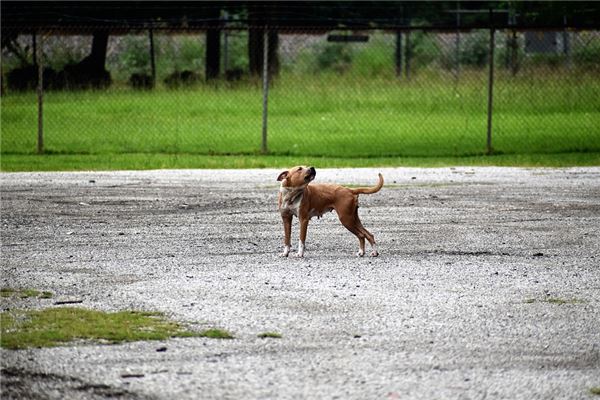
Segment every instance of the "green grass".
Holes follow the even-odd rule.
[[[580,304],[584,303],[584,301],[579,299],[574,298],[570,299],[558,298],[549,297],[542,300],[538,300],[534,298],[529,298],[525,300],[524,301],[525,304],[532,304],[538,302],[542,302],[550,304],[559,305],[571,304],[570,305]]]
[[[257,335],[258,338],[273,338],[278,339],[282,338],[282,335],[280,333],[274,332],[265,332]]]
[[[600,396],[600,387],[593,387],[589,389],[590,394]]]
[[[2,347],[10,349],[22,349],[32,347],[49,347],[61,345],[76,340],[86,340],[104,343],[116,343],[141,340],[164,340],[171,337],[188,337],[198,335],[186,330],[178,324],[164,319],[161,314],[156,313],[125,311],[109,313],[78,308],[67,308],[52,308],[36,311],[13,310],[0,313],[1,329],[2,334],[0,341]]]
[[[1,288],[0,291],[0,297],[1,297],[5,298],[10,297],[15,293],[15,289],[9,288]]]
[[[493,157],[486,157],[486,106],[485,73],[479,71],[466,73],[460,84],[442,74],[422,74],[407,82],[388,77],[364,78],[323,74],[314,77],[286,75],[274,83],[269,100],[268,157],[260,156],[262,95],[259,86],[247,83],[232,87],[199,85],[181,90],[158,89],[148,93],[115,87],[106,91],[50,92],[45,95],[45,157],[35,156],[37,134],[35,93],[3,94],[1,116],[1,167],[3,171],[38,170],[277,167],[290,164],[290,160],[318,160],[320,166],[425,165],[542,165],[546,166],[595,165],[600,164],[600,80],[589,74],[582,74],[576,79],[545,73],[542,79],[534,74],[514,79],[499,75],[494,104]]]
[[[48,299],[53,297],[53,293],[48,291],[43,291],[41,292],[37,290],[33,289],[17,289],[5,287],[0,289],[0,297],[5,298],[16,297],[21,299],[34,298]]]
[[[215,328],[211,328],[200,333],[198,336],[203,337],[215,339],[234,339],[234,336],[227,331],[225,330]]]
[[[561,305],[568,304],[579,304],[583,303],[583,301],[579,299],[573,299],[553,298],[549,298],[544,301],[551,304]]]
[[[461,157],[380,157],[360,158],[293,156],[216,156],[185,154],[146,154],[134,153],[130,154],[78,155],[3,155],[1,159],[3,172],[31,171],[66,171],[89,170],[138,170],[161,169],[189,169],[200,168],[205,169],[238,168],[288,168],[292,165],[312,165],[323,168],[366,167],[442,167],[455,165],[472,166],[503,166],[548,167],[592,166],[600,164],[600,152],[582,153],[536,154],[525,154]]]

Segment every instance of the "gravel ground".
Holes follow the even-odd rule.
[[[174,171],[0,174],[2,189],[1,285],[53,291],[55,298],[31,300],[2,299],[2,309],[52,307],[58,301],[81,301],[80,306],[104,310],[156,310],[197,330],[216,326],[234,333],[235,340],[193,338],[111,345],[77,344],[56,348],[15,351],[2,350],[2,398],[97,399],[107,398],[206,399],[592,399],[591,388],[600,386],[600,331],[597,318],[600,306],[600,168],[546,169],[489,168],[385,169],[317,170],[317,182],[372,185],[381,171],[387,184],[378,194],[362,195],[360,213],[364,226],[375,235],[381,257],[356,258],[357,240],[341,226],[334,213],[310,221],[305,259],[279,258],[283,233],[276,205],[278,170]],[[259,339],[256,334],[273,331],[282,334],[282,339]],[[297,219],[293,228],[293,245],[297,240]]]

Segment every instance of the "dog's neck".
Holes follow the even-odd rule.
[[[286,209],[290,211],[297,216],[299,207],[302,200],[306,185],[305,186],[291,188],[282,186],[280,188],[280,192],[282,199],[281,208]]]

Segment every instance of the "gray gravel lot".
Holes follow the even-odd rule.
[[[15,351],[2,350],[2,398],[94,399],[98,398],[227,399],[591,399],[590,388],[600,386],[600,168],[545,169],[479,168],[317,170],[317,182],[372,185],[381,171],[387,184],[378,194],[361,196],[360,219],[376,238],[381,257],[356,258],[357,240],[338,223],[335,213],[310,221],[305,259],[281,258],[282,228],[276,205],[278,170],[196,170],[174,171],[0,174],[2,189],[1,286],[33,288],[55,292],[54,299],[22,300],[2,299],[2,308],[52,307],[57,300],[81,300],[80,306],[104,310],[156,310],[195,329],[221,327],[235,334],[234,340],[196,338],[102,346],[83,343],[56,348]],[[259,339],[256,334],[269,331],[280,332],[282,339]],[[297,240],[297,220],[293,221],[293,245]]]

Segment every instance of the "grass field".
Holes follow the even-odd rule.
[[[417,76],[409,82],[388,78],[356,79],[351,76],[320,75],[315,77],[287,76],[274,82],[269,101],[269,123],[268,146],[271,157],[258,157],[261,145],[262,93],[258,84],[244,83],[229,88],[224,84],[211,86],[201,85],[177,91],[164,89],[146,92],[115,88],[107,91],[51,92],[45,94],[44,123],[46,158],[34,157],[37,137],[37,111],[35,93],[4,95],[2,99],[2,170],[45,169],[116,168],[211,167],[270,166],[299,159],[339,159],[338,165],[384,165],[410,163],[451,164],[458,159],[464,163],[487,164],[491,159],[482,157],[486,150],[487,98],[485,72],[469,72],[458,84],[447,75]],[[497,163],[554,164],[596,164],[600,150],[600,80],[594,75],[582,74],[576,79],[565,80],[559,75],[530,75],[517,78],[499,75],[495,86],[493,146]]]

